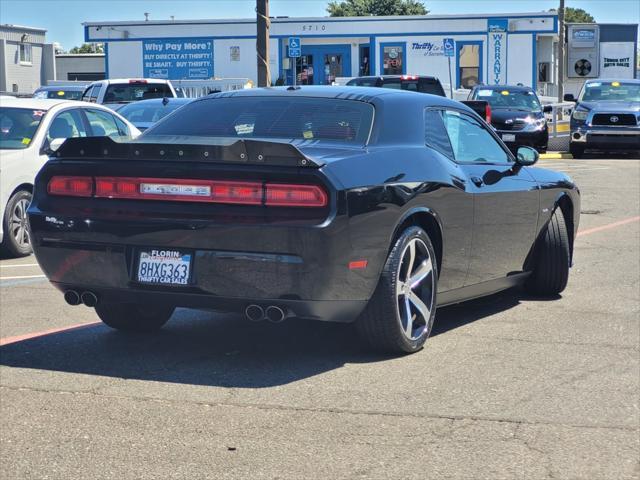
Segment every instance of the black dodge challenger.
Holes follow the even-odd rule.
[[[437,307],[497,292],[519,284],[537,294],[556,295],[566,287],[579,218],[580,202],[578,187],[563,173],[532,167],[538,157],[534,150],[522,146],[514,157],[493,131],[472,110],[457,102],[431,95],[361,87],[289,87],[220,93],[198,99],[153,126],[136,141],[119,144],[108,138],[80,138],[67,140],[37,176],[34,197],[28,213],[36,257],[49,279],[63,293],[68,304],[92,306],[106,325],[126,331],[151,331],[165,324],[177,306],[243,312],[249,319],[277,322],[289,317],[356,323],[357,329],[374,348],[409,353],[420,349],[430,334]]]

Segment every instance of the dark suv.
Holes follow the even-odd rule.
[[[446,96],[443,88],[438,78],[430,76],[416,75],[387,75],[383,76],[368,76],[358,77],[351,80],[345,85],[350,86],[357,86],[378,87],[405,90],[431,94],[444,97]]]
[[[530,146],[542,153],[546,152],[548,144],[548,128],[544,113],[553,111],[551,106],[542,106],[535,91],[530,87],[519,85],[515,86],[507,85],[478,85],[473,88],[469,95],[470,100],[484,100],[488,102],[491,108],[491,123],[503,141],[514,153],[519,146]]]
[[[640,80],[609,80],[599,79],[587,81],[584,85],[577,99],[571,94],[566,94],[563,100],[577,102],[570,121],[571,136],[570,151],[574,158],[580,158],[584,153],[586,149],[595,149],[603,151],[623,150],[636,152],[640,151]]]

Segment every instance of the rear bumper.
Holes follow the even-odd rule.
[[[375,264],[363,270],[350,270],[347,265],[358,256],[352,252],[347,217],[333,218],[321,225],[225,225],[213,222],[158,221],[153,222],[148,219],[128,220],[88,220],[78,216],[45,215],[33,206],[29,211],[34,251],[44,272],[53,284],[62,291],[69,289],[95,292],[103,301],[167,303],[175,306],[235,311],[243,311],[246,306],[253,303],[286,307],[300,317],[342,322],[354,320],[366,304],[377,282],[377,273]],[[175,249],[192,255],[192,283],[187,286],[158,286],[138,283],[136,277],[139,251],[153,248]]]

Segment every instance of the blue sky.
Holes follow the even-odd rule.
[[[48,42],[59,42],[66,50],[83,42],[82,21],[124,20],[144,20],[144,12],[149,12],[152,20],[169,19],[172,14],[177,19],[227,18],[254,18],[255,0],[0,0],[0,22],[46,28]],[[541,11],[556,7],[560,3],[556,0],[426,0],[426,7],[434,14],[500,13]],[[590,12],[598,22],[640,23],[640,0],[566,0],[566,6],[582,8]],[[270,0],[270,15],[275,16],[326,16],[327,0]]]

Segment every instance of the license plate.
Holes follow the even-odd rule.
[[[515,142],[516,139],[515,134],[502,134],[502,140],[505,142]]]
[[[171,285],[188,285],[190,276],[191,264],[191,255],[174,250],[170,250],[153,249],[146,251],[141,251],[139,257],[137,276],[137,280],[143,283],[147,283]]]

